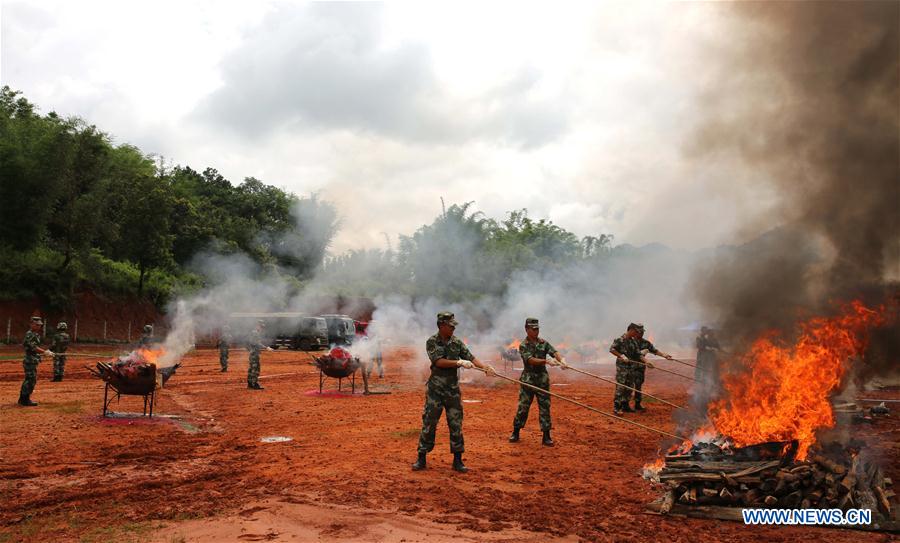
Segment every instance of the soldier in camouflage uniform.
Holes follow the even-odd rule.
[[[526,383],[548,391],[550,386],[549,375],[546,368],[547,364],[568,368],[562,357],[550,343],[539,337],[539,321],[535,318],[527,318],[525,322],[526,339],[519,344],[519,353],[523,361],[523,370],[519,380]],[[553,446],[554,442],[551,437],[550,395],[537,393],[532,389],[521,385],[517,410],[513,423],[513,431],[509,438],[510,442],[514,443],[520,440],[520,430],[525,425],[533,399],[537,394],[537,401],[539,409],[539,419],[542,432],[542,444],[546,446]]]
[[[248,388],[258,390],[265,389],[258,382],[261,368],[260,363],[260,350],[265,350],[272,351],[273,349],[264,343],[262,336],[262,331],[264,327],[264,321],[260,320],[250,335],[247,345],[249,353],[248,380]]]
[[[41,356],[52,356],[54,353],[49,349],[40,348],[41,338],[40,333],[44,323],[40,317],[32,317],[30,323],[30,330],[25,333],[23,344],[25,353],[23,361],[24,379],[20,391],[20,396],[17,404],[24,406],[37,406],[38,404],[29,399],[35,387],[37,379],[37,367],[41,360]]]
[[[450,449],[454,456],[453,470],[463,473],[468,471],[462,460],[464,449],[464,442],[462,432],[463,410],[458,380],[458,369],[478,367],[490,374],[496,373],[493,367],[480,361],[472,355],[465,343],[453,335],[457,322],[452,312],[442,312],[437,315],[438,333],[429,338],[426,343],[426,351],[431,363],[431,375],[427,382],[425,402],[423,413],[423,425],[418,444],[418,459],[411,467],[415,471],[426,469],[426,455],[434,448],[436,428],[443,410],[446,410],[446,418],[450,433]]]
[[[222,330],[219,339],[218,344],[220,359],[221,372],[227,372],[228,367],[229,347],[233,339],[229,326],[225,325]]]
[[[155,341],[153,327],[151,324],[144,324],[141,336],[139,343],[139,347],[149,349]]]
[[[616,379],[617,383],[640,390],[643,384],[646,367],[654,367],[651,363],[643,359],[643,355],[648,352],[672,361],[672,356],[660,351],[648,340],[643,339],[644,329],[643,324],[630,323],[625,334],[613,341],[609,352],[616,357]],[[620,414],[626,412],[645,411],[641,405],[643,395],[639,392],[634,392],[635,402],[635,409],[631,408],[629,404],[632,391],[617,385],[614,398],[614,414]]]
[[[64,376],[64,371],[66,360],[66,352],[71,339],[67,333],[67,322],[59,322],[57,326],[57,332],[54,336],[50,348],[54,352],[53,361],[53,366],[54,376],[52,381],[57,382],[62,381]]]

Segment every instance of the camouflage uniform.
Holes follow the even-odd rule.
[[[660,353],[652,343],[642,338],[628,338],[626,333],[613,341],[611,348],[624,355],[628,358],[629,362],[616,361],[616,379],[617,383],[640,390],[644,381],[646,365],[642,363],[642,351],[646,350],[654,354]],[[628,406],[632,391],[617,385],[614,400],[614,408],[622,409]],[[641,392],[634,392],[635,404],[640,404],[642,400]]]
[[[254,329],[251,333],[248,342],[247,347],[249,351],[248,386],[253,387],[259,386],[258,380],[260,373],[260,350],[266,347],[262,339],[261,333],[258,329]]]
[[[61,380],[64,376],[64,369],[67,358],[65,354],[67,350],[70,340],[69,335],[63,331],[58,331],[54,336],[51,344],[50,349],[54,354],[53,359],[53,366],[54,380]]]
[[[538,358],[543,359],[556,354],[556,349],[548,342],[540,338],[533,342],[527,338],[520,343],[519,350],[524,366],[520,379],[524,383],[530,384],[545,390],[549,390],[550,382],[546,365],[532,365],[527,362],[531,358]],[[548,433],[551,427],[550,402],[551,398],[548,394],[537,393],[528,387],[520,386],[518,406],[513,425],[515,430],[521,429],[526,423],[533,398],[536,394],[539,411],[539,418],[541,430]]]
[[[223,331],[220,336],[218,344],[220,359],[220,364],[222,371],[226,371],[228,367],[229,347],[230,344],[233,339],[232,335],[227,331]]]
[[[426,351],[431,363],[431,375],[427,383],[425,402],[423,413],[423,425],[418,444],[418,453],[423,454],[430,452],[434,447],[436,428],[442,412],[446,408],[446,418],[450,434],[450,450],[454,453],[464,453],[464,443],[462,431],[463,413],[461,394],[458,381],[458,368],[439,368],[434,363],[439,359],[472,361],[474,357],[465,344],[454,335],[445,342],[438,333],[426,340]]]
[[[29,398],[35,388],[37,379],[37,369],[41,359],[41,355],[37,350],[40,345],[41,341],[40,335],[30,330],[25,333],[23,344],[25,353],[23,361],[24,379],[20,391],[20,398]]]

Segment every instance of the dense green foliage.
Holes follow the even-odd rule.
[[[199,173],[187,167],[164,168],[132,145],[113,145],[105,133],[77,118],[64,119],[53,113],[42,115],[19,93],[5,87],[0,92],[0,260],[0,298],[16,298],[38,295],[54,306],[65,306],[76,289],[86,286],[108,293],[148,296],[161,305],[179,285],[198,285],[203,279],[188,272],[191,259],[200,251],[245,252],[260,264],[275,266],[302,280],[310,278],[321,263],[338,223],[334,207],[315,198],[300,198],[250,177],[236,187],[212,168]]]
[[[458,301],[504,293],[511,274],[518,271],[529,271],[542,274],[577,264],[588,263],[605,258],[611,251],[612,236],[586,237],[580,240],[573,234],[544,219],[534,221],[524,209],[509,212],[505,220],[498,221],[484,217],[480,212],[470,212],[472,202],[459,205],[452,205],[429,225],[425,225],[410,236],[401,236],[399,249],[354,251],[326,260],[320,279],[321,289],[348,295],[367,295],[401,293],[416,296],[433,296],[446,301]]]
[[[340,225],[334,206],[315,197],[301,198],[251,177],[236,186],[212,168],[199,172],[183,165],[167,168],[131,145],[113,145],[106,134],[77,118],[64,119],[53,113],[42,115],[21,95],[5,86],[0,93],[0,254],[0,298],[41,297],[52,306],[64,307],[77,289],[88,287],[107,294],[128,294],[149,298],[161,306],[175,291],[200,287],[207,278],[194,273],[193,261],[202,252],[247,254],[257,265],[260,276],[278,275],[295,292],[312,283],[317,294],[373,295],[392,293],[437,297],[450,302],[504,293],[511,273],[525,270],[541,274],[604,258],[611,251],[611,236],[579,238],[549,221],[531,219],[525,209],[510,212],[504,220],[496,221],[471,210],[472,202],[453,206],[409,236],[401,236],[398,249],[353,251],[327,259],[325,254]]]

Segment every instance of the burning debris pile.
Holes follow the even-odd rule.
[[[861,455],[862,445],[817,447],[809,451],[806,460],[795,459],[800,443],[794,441],[766,443],[749,447],[732,449],[711,443],[699,443],[684,454],[680,451],[669,455],[655,465],[646,467],[643,475],[652,481],[666,484],[666,496],[650,505],[651,510],[666,514],[671,512],[691,514],[691,507],[700,516],[719,518],[740,518],[740,508],[811,508],[848,510],[852,508],[872,510],[874,523],[886,525],[897,520],[897,499],[891,488],[892,482],[875,462],[865,460]]]
[[[706,407],[708,424],[651,466],[645,466],[644,478],[667,486],[666,495],[649,507],[656,512],[739,520],[743,507],[793,509],[870,509],[874,523],[869,529],[900,528],[897,501],[889,480],[874,461],[870,461],[862,442],[824,444],[816,441],[820,432],[836,426],[832,397],[839,390],[851,365],[865,354],[870,330],[896,318],[884,307],[873,310],[856,301],[845,307],[839,316],[813,318],[799,325],[799,334],[793,345],[786,345],[772,333],[757,340],[735,366],[739,369],[723,377],[723,394]]]

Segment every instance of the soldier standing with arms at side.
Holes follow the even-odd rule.
[[[274,350],[263,342],[262,333],[265,324],[264,321],[260,320],[250,335],[247,346],[249,353],[248,380],[248,388],[256,390],[265,390],[258,382],[260,372],[260,350],[266,350],[270,351]]]
[[[643,384],[646,367],[654,367],[651,363],[644,361],[642,351],[647,351],[661,357],[671,360],[672,356],[657,350],[653,344],[643,338],[644,328],[643,324],[630,323],[625,334],[613,341],[609,352],[616,357],[616,383],[640,390]],[[614,398],[614,413],[618,415],[626,412],[645,411],[641,405],[643,395],[639,392],[634,392],[635,402],[635,408],[631,409],[629,403],[632,391],[617,385]]]
[[[228,367],[229,347],[233,339],[229,325],[225,325],[222,329],[219,339],[218,344],[220,360],[221,372],[227,372]]]
[[[488,364],[483,363],[473,356],[466,345],[452,334],[458,324],[452,312],[442,312],[437,314],[438,333],[430,337],[426,343],[426,351],[431,363],[431,376],[427,382],[425,402],[423,413],[423,425],[418,444],[418,459],[411,467],[415,471],[426,469],[426,456],[434,447],[436,428],[442,412],[446,408],[446,417],[450,435],[450,449],[454,456],[452,469],[463,474],[469,470],[463,463],[464,442],[462,431],[463,411],[458,379],[458,369],[478,367],[490,374],[495,374],[494,368]]]
[[[526,339],[519,344],[519,353],[523,361],[523,369],[520,379],[523,383],[527,383],[548,391],[550,384],[548,372],[546,368],[547,364],[568,368],[562,357],[550,343],[539,337],[539,321],[535,318],[527,318],[525,322]],[[519,432],[526,423],[533,398],[537,394],[540,426],[543,434],[542,441],[543,446],[553,446],[554,442],[551,437],[550,395],[537,393],[530,389],[521,385],[517,410],[513,423],[513,431],[509,438],[509,442],[514,443],[520,440]]]
[[[20,396],[17,404],[24,406],[36,406],[39,404],[32,401],[30,397],[36,385],[37,377],[37,367],[41,360],[41,356],[52,356],[54,353],[49,349],[40,348],[41,339],[40,332],[43,325],[43,320],[39,317],[31,317],[30,328],[25,334],[23,342],[24,352],[23,366],[24,372],[24,379],[20,391]]]
[[[57,328],[57,332],[54,336],[50,348],[54,352],[53,361],[53,366],[54,376],[52,381],[59,382],[63,380],[66,360],[66,355],[64,354],[67,350],[70,340],[67,330],[67,323],[63,321],[58,323]]]

